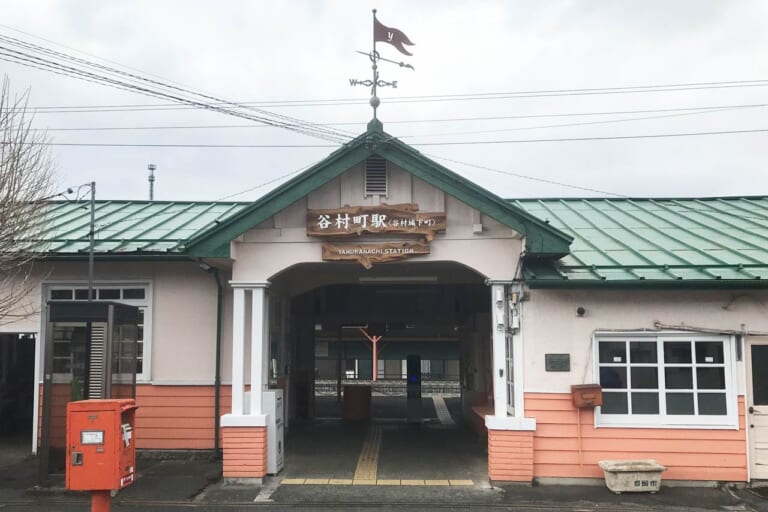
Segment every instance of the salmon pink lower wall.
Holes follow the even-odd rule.
[[[137,448],[166,450],[181,449],[214,449],[214,386],[158,386],[148,385],[137,385],[136,394],[137,411],[135,432]],[[64,438],[66,426],[66,403],[71,400],[71,384],[54,384],[52,396],[51,446],[64,446]],[[231,386],[221,386],[221,415],[231,411]],[[39,412],[42,414],[42,398]],[[40,391],[42,397],[42,385]]]
[[[261,478],[266,476],[267,466],[267,427],[223,427],[222,431],[223,443],[223,477],[228,478]]]
[[[531,482],[533,478],[534,443],[532,431],[518,431],[488,430],[488,458],[489,480],[504,481]]]
[[[214,449],[214,405],[215,399],[213,386],[170,386],[138,385],[136,393],[137,410],[136,423],[137,449]],[[231,386],[221,386],[221,414],[229,413],[231,409]]]
[[[662,475],[664,480],[698,480],[747,481],[747,465],[744,396],[738,399],[739,430],[635,428],[594,427],[594,414],[592,409],[574,409],[570,394],[525,393],[525,416],[536,418],[536,429],[533,435],[533,472],[536,477],[579,477],[602,478],[603,474],[597,463],[606,459],[655,459],[669,469]]]

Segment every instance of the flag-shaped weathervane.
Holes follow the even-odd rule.
[[[413,56],[403,45],[412,46],[415,44],[399,29],[388,27],[379,22],[376,16],[376,8],[373,11],[373,48],[370,53],[359,51],[357,53],[368,55],[372,63],[373,76],[373,80],[364,80],[350,79],[350,85],[354,86],[359,85],[363,85],[371,88],[371,96],[370,103],[374,111],[374,119],[376,119],[377,108],[381,102],[376,94],[377,87],[383,87],[390,86],[397,89],[397,81],[388,82],[380,79],[378,71],[378,62],[383,61],[397,64],[401,67],[409,68],[413,70],[413,66],[404,62],[399,62],[381,57],[376,49],[376,42],[384,42],[393,46],[401,53],[408,56]]]
[[[410,56],[413,55],[402,46],[404,45],[413,46],[413,44],[405,34],[400,30],[393,28],[386,27],[376,19],[374,9],[374,41],[385,42],[390,44],[403,54]]]

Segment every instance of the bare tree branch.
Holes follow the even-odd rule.
[[[47,199],[50,197],[53,185],[53,168],[48,137],[46,133],[32,130],[32,119],[27,110],[29,90],[20,95],[12,95],[7,75],[3,80],[0,96],[0,324],[16,321],[36,313],[35,308],[27,298],[39,284],[39,279],[33,279],[33,262],[45,249],[42,236],[46,226]]]

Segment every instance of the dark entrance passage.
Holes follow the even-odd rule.
[[[9,465],[30,455],[32,451],[32,436],[35,387],[34,383],[35,349],[35,335],[24,333],[2,333],[0,337],[0,465]]]
[[[406,419],[408,415],[408,358],[415,359],[411,371],[420,382],[421,418],[424,422],[448,420],[446,399],[460,416],[463,393],[472,393],[476,375],[483,372],[485,336],[489,333],[487,287],[474,284],[393,284],[378,283],[351,285],[330,285],[311,291],[304,300],[312,309],[312,335],[297,349],[298,370],[307,375],[307,411],[296,411],[299,418],[312,419],[319,418],[374,419],[389,420]],[[369,389],[370,400],[361,397],[360,388]],[[350,408],[370,408],[370,412],[350,412]]]

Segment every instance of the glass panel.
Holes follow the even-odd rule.
[[[721,364],[724,362],[723,353],[723,342],[696,342],[695,345],[697,363],[702,364]]]
[[[601,407],[601,414],[627,414],[628,412],[627,393],[622,393],[608,392],[603,394],[603,404]]]
[[[120,288],[114,289],[98,289],[98,296],[100,300],[116,300],[120,299]]]
[[[724,368],[720,367],[710,368],[697,368],[697,385],[698,389],[725,389],[725,373]]]
[[[691,352],[691,344],[688,342],[664,342],[664,355],[665,363],[692,363]]]
[[[68,359],[71,349],[69,342],[54,342],[53,347],[53,353],[54,357],[67,357]]]
[[[51,300],[72,300],[73,296],[73,292],[70,288],[65,290],[51,290],[50,296]]]
[[[752,385],[753,401],[754,405],[768,405],[768,372],[763,370],[768,367],[768,345],[751,345],[751,363]]]
[[[634,390],[638,388],[645,389],[658,389],[658,369],[654,367],[631,367],[631,386]]]
[[[686,367],[667,367],[665,370],[665,380],[667,389],[693,389],[692,368]]]
[[[627,379],[626,368],[622,367],[600,367],[600,384],[605,388],[614,389],[627,387]]]
[[[725,393],[700,393],[698,396],[699,415],[727,415],[726,397]]]
[[[658,393],[639,392],[641,393],[632,393],[632,410],[633,414],[659,414],[659,404]]]
[[[630,363],[657,363],[657,344],[654,342],[630,342]]]
[[[622,342],[599,342],[599,363],[626,363],[626,343]]]
[[[694,414],[694,410],[693,393],[667,393],[666,398],[667,414],[674,415],[690,415]]]
[[[54,358],[53,363],[53,373],[71,373],[71,359],[68,357],[65,358]]]
[[[145,288],[127,288],[123,290],[123,299],[130,299],[134,300],[141,299],[145,299]]]
[[[78,300],[87,300],[88,298],[88,290],[86,289],[76,289],[75,292],[75,299]],[[94,297],[95,295],[95,289],[94,291]]]

